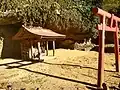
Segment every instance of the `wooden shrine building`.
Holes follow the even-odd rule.
[[[48,55],[48,41],[52,41],[53,43],[53,57],[55,54],[55,40],[61,38],[65,38],[66,36],[52,31],[52,30],[41,28],[43,27],[32,27],[22,26],[21,28],[15,36],[14,35],[12,39],[15,40],[20,40],[21,44],[21,58],[25,60],[29,59],[42,60],[43,58],[44,55],[45,57],[45,52],[46,50],[46,55]]]

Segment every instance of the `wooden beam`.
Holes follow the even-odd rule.
[[[55,41],[53,41],[53,56],[55,56]]]
[[[48,56],[48,41],[46,41],[46,56]]]
[[[41,56],[40,58],[41,54],[41,46],[39,41],[38,44],[38,56],[39,60],[41,60]]]
[[[116,27],[113,27],[105,26],[105,31],[117,32],[116,31]],[[103,25],[102,24],[98,24],[97,28],[98,30],[102,30]]]
[[[103,16],[105,15],[107,18],[111,18],[112,16],[113,15],[99,8],[93,8],[92,10],[94,14],[100,15]],[[115,16],[112,18],[116,21],[120,22],[120,18],[116,16]]]

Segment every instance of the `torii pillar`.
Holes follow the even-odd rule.
[[[119,18],[115,16],[113,15],[115,14],[111,14],[101,9],[97,8],[93,8],[93,13],[100,16],[100,24],[98,24],[97,28],[99,31],[99,56],[98,60],[99,58],[98,63],[98,82],[97,80],[98,89],[101,89],[102,87],[103,82],[104,84],[104,53],[105,37],[105,31],[108,31],[113,32],[114,36],[114,40],[115,48],[114,47],[115,52],[116,66],[116,71],[119,72],[120,72],[120,66],[119,51],[119,45],[118,32],[119,28],[118,30],[118,22],[120,22],[120,18]],[[106,18],[110,19],[109,20],[109,22],[107,22],[106,21]],[[106,24],[107,23],[108,23],[108,25]]]

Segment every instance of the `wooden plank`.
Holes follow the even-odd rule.
[[[48,56],[48,41],[46,41],[46,56]]]
[[[53,41],[53,56],[55,56],[55,41]]]
[[[116,31],[116,27],[112,28],[114,27],[105,26],[105,31],[117,32]],[[103,25],[102,24],[98,24],[97,28],[98,30],[102,30]]]
[[[67,37],[65,36],[42,36],[41,40],[42,39],[53,39],[62,38],[60,39],[64,38],[63,39]]]

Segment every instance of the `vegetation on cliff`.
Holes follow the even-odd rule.
[[[118,15],[119,15],[120,7],[120,1],[118,0],[0,0],[0,21],[3,23],[8,23],[6,22],[14,23],[17,21],[19,21],[27,25],[39,25],[46,28],[49,28],[65,34],[71,37],[76,36],[76,37],[81,35],[82,34],[86,33],[88,38],[92,38],[97,36],[97,31],[95,28],[96,24],[98,21],[96,17],[92,14],[91,9],[93,7],[100,7],[107,11],[112,12]]]
[[[49,28],[53,30],[58,30],[56,31],[61,32],[65,34],[74,33],[74,34],[79,33],[88,33],[89,35],[89,37],[94,37],[98,34],[96,34],[95,25],[97,22],[96,18],[93,15],[91,11],[91,8],[95,6],[101,6],[101,1],[93,0],[0,0],[0,17],[4,18],[7,17],[7,18],[11,17],[16,19],[27,25],[39,25],[43,27]]]

